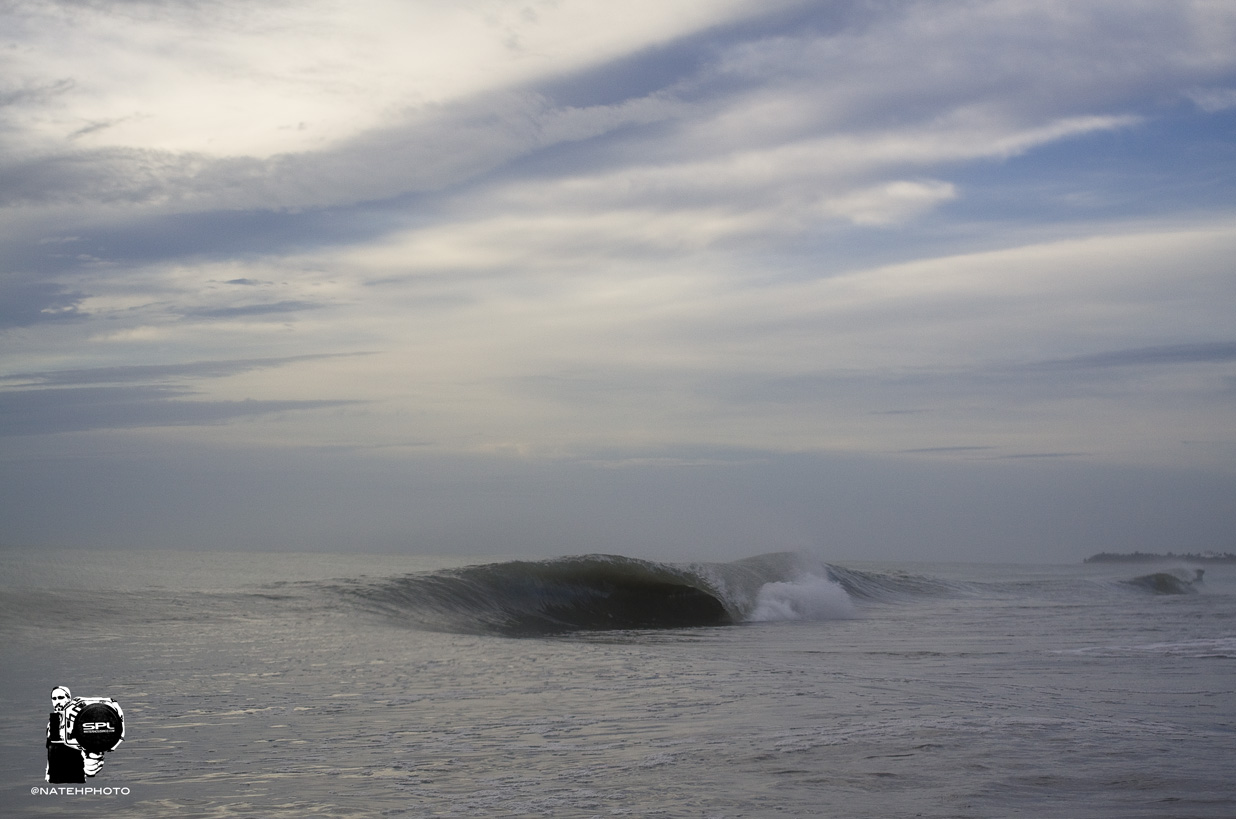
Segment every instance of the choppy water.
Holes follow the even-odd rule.
[[[425,558],[195,553],[62,553],[42,556],[0,552],[0,623],[4,637],[0,719],[0,812],[5,816],[118,815],[148,817],[458,816],[1203,817],[1236,817],[1236,567],[1210,566],[1200,586],[1185,567],[1109,565],[1043,567],[830,565],[801,555],[768,555],[728,564],[670,565],[611,556],[479,565]],[[120,701],[128,722],[127,738],[90,786],[126,787],[122,796],[31,795],[42,782],[47,693],[56,683]]]

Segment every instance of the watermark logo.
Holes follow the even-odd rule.
[[[116,787],[61,786],[50,786],[32,786],[30,792],[32,796],[115,796],[128,795],[132,792],[128,786]]]

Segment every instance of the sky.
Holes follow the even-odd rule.
[[[530,556],[606,552],[679,560],[727,559],[801,549],[835,560],[1073,562],[1099,551],[1236,551],[1236,3],[1225,0],[626,0],[347,0],[0,0],[0,545],[17,548],[174,548]]]

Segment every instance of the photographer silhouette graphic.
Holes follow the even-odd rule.
[[[46,739],[47,761],[45,780],[50,783],[82,783],[99,772],[104,762],[105,753],[114,749],[124,740],[124,721],[122,708],[113,699],[100,697],[73,697],[68,687],[58,686],[51,691],[52,710],[49,716]]]

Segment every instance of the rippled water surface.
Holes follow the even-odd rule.
[[[391,557],[138,553],[31,555],[1,554],[0,615],[5,637],[0,720],[0,811],[6,816],[112,815],[209,817],[434,816],[1232,817],[1236,810],[1231,768],[1236,738],[1236,568],[1212,565],[1199,586],[1184,567],[1085,565],[1056,567],[831,565],[799,556],[766,556],[728,565],[672,566],[615,558],[464,569],[463,561]],[[42,782],[47,693],[56,684],[118,700],[125,708],[128,735],[91,786],[127,787],[129,795],[103,797],[31,795]],[[667,595],[665,627],[606,629],[606,604],[647,609],[654,594]],[[672,621],[701,594],[715,597],[723,622],[682,628]],[[557,626],[525,629],[529,611],[543,611]],[[1163,572],[1179,582],[1126,583]]]

